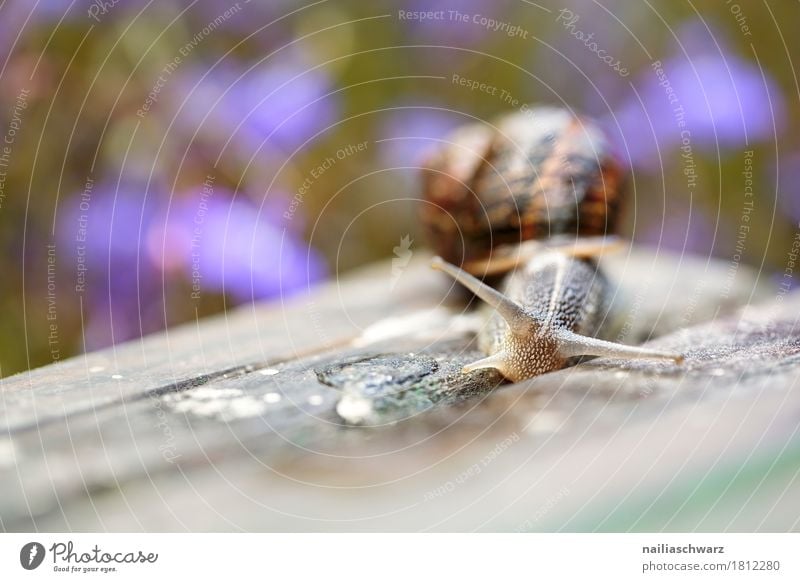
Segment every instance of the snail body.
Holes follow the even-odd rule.
[[[436,251],[443,256],[435,258],[432,266],[448,274],[489,305],[490,310],[478,336],[479,347],[487,357],[464,367],[465,372],[493,367],[509,380],[517,381],[562,368],[579,356],[601,356],[682,360],[680,355],[609,342],[597,337],[606,309],[609,286],[595,258],[616,241],[615,232],[622,195],[623,173],[600,129],[590,121],[558,109],[532,109],[532,114],[515,114],[499,120],[493,131],[478,125],[458,130],[448,145],[430,158],[426,175],[426,202],[422,218]],[[498,290],[474,277],[504,274]]]

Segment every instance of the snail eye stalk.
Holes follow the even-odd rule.
[[[432,268],[446,273],[496,310],[508,324],[512,331],[519,334],[530,334],[532,326],[538,327],[538,322],[521,306],[498,291],[479,280],[465,271],[445,261],[439,257],[435,257],[430,264]]]
[[[684,361],[683,355],[616,343],[580,335],[566,330],[557,330],[556,335],[559,346],[558,350],[560,355],[565,358],[577,356],[597,356],[626,359],[656,359],[671,360],[678,364]]]

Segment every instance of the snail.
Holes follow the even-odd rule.
[[[616,233],[624,190],[624,171],[598,124],[561,108],[540,107],[504,116],[493,125],[473,124],[457,130],[425,162],[422,223],[437,255],[431,266],[447,274],[487,304],[492,310],[478,334],[478,347],[488,356],[464,367],[465,372],[493,367],[512,383],[565,367],[581,356],[662,359],[682,363],[682,355],[606,341],[598,336],[611,288],[597,262],[598,255],[621,242]],[[475,276],[503,276],[497,289]]]

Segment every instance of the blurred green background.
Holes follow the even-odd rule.
[[[423,153],[455,126],[540,103],[568,106],[598,118],[633,172],[624,233],[637,242],[753,266],[776,285],[792,286],[792,245],[800,219],[799,86],[793,60],[800,54],[800,3],[787,1],[603,1],[451,0],[274,2],[53,0],[39,3],[8,0],[0,5],[0,231],[2,326],[0,330],[0,375],[5,376],[253,301],[286,297],[360,265],[388,256],[408,236],[412,250],[425,245],[416,220],[417,166]]]

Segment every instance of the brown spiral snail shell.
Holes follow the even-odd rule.
[[[493,125],[472,124],[458,130],[425,162],[422,223],[437,255],[432,266],[455,278],[493,309],[478,335],[479,346],[488,356],[465,367],[465,371],[494,367],[509,380],[517,381],[564,367],[579,356],[608,356],[622,358],[651,358],[683,361],[680,355],[609,342],[598,337],[610,288],[595,259],[602,251],[615,241],[624,189],[625,172],[597,123],[563,109],[539,107],[505,116]],[[503,273],[503,278],[497,290],[475,277]]]

